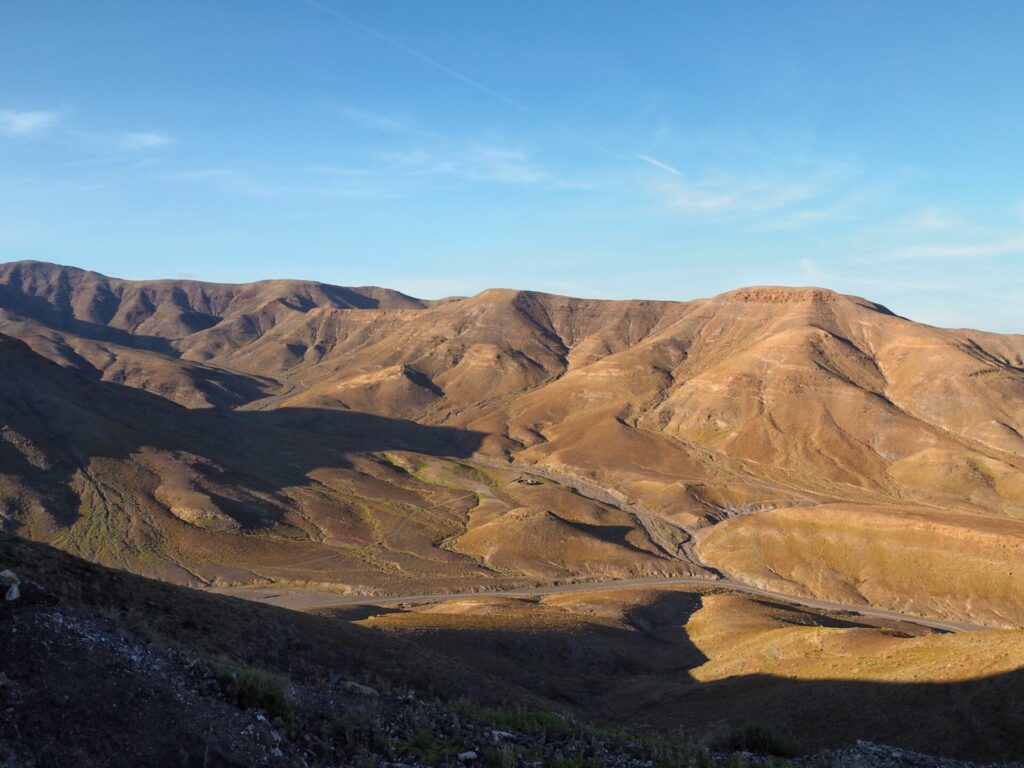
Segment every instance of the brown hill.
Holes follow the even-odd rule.
[[[80,480],[40,475],[33,497],[17,478],[3,492],[10,524],[41,538],[60,539],[71,513],[38,512],[59,497],[87,518],[119,499],[131,520],[146,514],[177,521],[153,552],[196,553],[248,551],[236,579],[281,578],[296,563],[308,580],[310,559],[323,558],[322,581],[348,587],[391,584],[415,576],[464,585],[490,579],[597,573],[590,559],[607,555],[621,572],[653,572],[665,565],[694,573],[694,551],[686,541],[703,526],[750,511],[705,540],[716,566],[738,573],[754,573],[748,543],[787,536],[787,573],[805,572],[820,559],[815,536],[790,537],[797,518],[812,523],[821,504],[867,504],[898,527],[932,511],[952,514],[967,533],[978,519],[1024,519],[1024,336],[936,328],[911,322],[870,301],[817,288],[749,288],[691,302],[593,301],[502,289],[432,304],[389,291],[280,280],[231,287],[186,281],[129,282],[56,265],[18,263],[0,266],[0,331],[22,339],[41,355],[85,375],[72,380],[52,373],[54,402],[67,403],[86,391],[115,416],[122,401],[141,404],[130,434],[96,425],[95,433],[130,450],[106,451],[139,470],[116,469],[120,491],[84,504]],[[998,590],[964,611],[944,605],[907,571],[873,583],[875,572],[857,572],[861,596],[893,594],[922,610],[979,617],[1016,615]],[[529,506],[533,488],[516,482],[520,469],[557,490],[538,508],[552,515],[518,520],[509,510]],[[581,494],[607,518],[596,533],[582,517],[565,523],[562,507]],[[449,469],[442,484],[428,484],[421,472],[447,463],[446,456],[491,477],[486,483]],[[827,578],[784,578],[774,583],[781,590],[835,594]],[[850,513],[850,523],[883,549],[887,533]],[[558,558],[540,554],[555,536],[566,542]],[[9,369],[4,380],[24,386],[28,374]],[[94,449],[81,449],[77,467],[96,461]],[[796,508],[800,514],[755,514],[776,507]],[[959,545],[971,549],[977,537],[963,535]],[[740,524],[744,539],[723,536]],[[208,406],[237,410],[214,417]],[[367,428],[389,437],[366,440]],[[40,435],[51,427],[39,416]]]
[[[217,325],[218,332],[208,344],[242,344],[256,339],[277,323],[319,307],[343,308],[422,307],[425,303],[391,290],[376,288],[344,288],[311,282],[278,280],[242,285],[212,284],[186,280],[134,281],[119,280],[76,268],[37,262],[18,262],[0,265],[0,328],[24,339],[41,353],[64,364],[99,375],[105,379],[156,392],[187,405],[234,405],[272,393],[279,383],[260,374],[246,375],[205,366],[172,362],[180,356],[175,343]]]
[[[473,516],[489,505],[497,514],[522,503],[497,487],[517,477],[514,473],[466,474],[452,457],[471,455],[482,437],[470,431],[356,413],[293,408],[270,412],[189,410],[155,395],[87,377],[42,358],[22,342],[0,334],[0,514],[7,529],[57,545],[102,563],[189,584],[322,584],[334,589],[377,588],[388,590],[466,588],[485,583],[508,584],[547,574],[543,567],[507,571],[480,562],[478,556],[442,544],[456,540],[478,522]],[[691,570],[660,553],[635,520],[620,517],[596,522],[579,535],[599,541],[627,530],[648,547],[667,573],[687,573]],[[523,491],[556,506],[580,506],[569,490],[553,484],[538,492],[524,485]],[[563,556],[566,576],[590,570],[579,552]],[[635,563],[624,557],[602,571],[617,576],[633,575]],[[598,501],[583,502],[591,517],[618,514]]]

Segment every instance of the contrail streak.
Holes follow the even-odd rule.
[[[408,45],[378,30],[315,0],[299,0],[304,4],[344,22],[428,65],[433,68],[538,120],[570,136],[579,142],[601,153],[620,161],[629,161],[625,157],[566,126],[539,113],[526,105],[499,92]]]
[[[641,154],[637,154],[636,158],[652,166],[660,169],[677,176],[681,175],[680,171],[674,167],[652,156]]]

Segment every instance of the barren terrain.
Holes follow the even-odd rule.
[[[927,686],[943,686],[971,705],[1019,668],[1024,584],[1024,337],[919,325],[865,299],[816,288],[755,287],[686,302],[581,300],[526,291],[492,290],[467,298],[424,301],[382,288],[348,288],[289,280],[225,286],[184,280],[132,282],[53,264],[18,262],[0,266],[0,514],[4,529],[100,563],[163,580],[297,608],[322,610],[450,652],[464,663],[578,708],[611,711],[613,694],[627,720],[657,710],[669,721],[704,727],[726,710],[740,718],[780,706],[779,726],[790,727],[797,716],[821,719],[822,746],[867,724],[891,740],[901,738],[877,714],[840,727],[822,706],[838,690],[872,708],[881,698],[928,710]],[[589,648],[572,682],[559,676],[582,636]],[[941,731],[939,725],[898,742],[917,749]]]

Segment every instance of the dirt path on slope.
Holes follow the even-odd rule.
[[[810,609],[859,615],[867,618],[905,622],[947,632],[981,631],[1005,627],[941,620],[861,605],[851,605],[810,598],[798,597],[763,589],[728,579],[711,580],[694,577],[675,577],[671,578],[641,578],[480,591],[475,592],[398,595],[348,595],[295,588],[248,587],[216,588],[209,591],[299,611],[320,608],[371,605],[375,606],[428,604],[475,597],[517,597],[526,598],[568,593],[579,593],[640,588],[670,588],[678,586],[692,586],[728,590]]]

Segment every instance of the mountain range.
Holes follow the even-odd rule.
[[[779,592],[999,625],[1024,623],[1024,501],[1024,336],[937,328],[913,322],[871,301],[818,288],[753,287],[686,302],[588,300],[497,288],[471,297],[424,301],[390,289],[283,280],[229,286],[184,280],[128,281],[51,263],[17,262],[0,266],[0,354],[3,358],[0,511],[6,528],[107,564],[187,584],[227,587],[290,585],[353,592],[458,591],[553,580],[728,575]]]
[[[66,745],[48,723],[47,694],[68,688],[83,719],[98,713],[93,688],[106,690],[102,720],[150,734],[124,743],[166,756],[188,741],[192,764],[207,764],[209,745],[192,715],[215,710],[225,739],[250,715],[230,708],[235,683],[192,679],[225,658],[303,701],[305,720],[284,728],[287,754],[310,754],[308,736],[337,726],[336,699],[364,696],[337,673],[385,681],[391,692],[374,707],[390,712],[361,736],[317,736],[325,754],[421,755],[420,730],[466,748],[457,716],[427,707],[429,727],[394,721],[420,705],[399,690],[408,685],[442,692],[451,708],[467,713],[466,696],[513,710],[468,709],[467,722],[548,724],[530,736],[549,752],[589,749],[553,710],[600,724],[654,730],[653,755],[678,728],[716,749],[783,749],[765,728],[777,729],[805,752],[871,738],[914,750],[1005,760],[1021,755],[1024,578],[1024,336],[921,325],[868,300],[819,288],[751,287],[692,301],[599,301],[504,289],[428,302],[388,289],[281,280],[230,286],[184,280],[129,281],[52,263],[0,264],[0,571],[62,605],[17,609],[0,633],[38,662],[3,657],[0,692],[20,723],[0,735],[40,758],[50,748],[111,764],[89,728]],[[200,708],[168,708],[176,734],[129,705],[155,685],[187,690]],[[156,681],[129,664],[128,649],[164,660]],[[98,648],[96,664],[66,659],[65,648]],[[226,750],[255,750],[267,764],[290,764],[245,741]],[[123,691],[109,684],[107,667],[131,682]],[[57,632],[55,646],[25,627]]]

